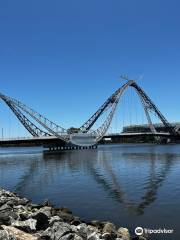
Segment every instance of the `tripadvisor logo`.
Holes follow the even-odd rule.
[[[160,229],[162,228],[156,229],[150,229],[144,228],[144,229],[141,227],[136,227],[135,232],[136,235],[139,236],[143,235],[144,234],[171,234],[175,231],[172,229],[164,229],[166,228]]]
[[[138,237],[139,236],[143,235],[143,228],[142,227],[138,227],[135,229],[135,233]]]

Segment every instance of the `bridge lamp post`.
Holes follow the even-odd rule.
[[[4,132],[2,127],[2,140],[4,137]]]

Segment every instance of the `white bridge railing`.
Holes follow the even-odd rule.
[[[18,140],[16,141],[21,140],[31,140],[46,139],[55,139],[58,137],[54,136],[42,136],[38,137],[19,137],[5,138],[0,138],[0,141],[15,141]]]

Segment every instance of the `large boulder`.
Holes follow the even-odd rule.
[[[24,232],[14,227],[10,226],[5,226],[3,225],[2,227],[5,231],[8,236],[7,240],[40,240],[40,238]],[[1,240],[6,240],[6,238],[5,238]]]
[[[41,238],[44,239],[49,239],[58,240],[67,235],[67,237],[69,233],[70,234],[68,238],[67,239],[71,236],[72,236],[72,232],[71,225],[67,224],[69,223],[59,222],[55,222],[52,227],[47,228],[41,235]]]

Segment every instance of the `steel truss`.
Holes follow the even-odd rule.
[[[161,121],[166,128],[167,130],[170,134],[177,135],[178,133],[175,129],[167,120],[157,107],[149,97],[137,84],[134,80],[129,80],[129,81],[113,93],[97,111],[80,127],[80,131],[85,133],[89,132],[92,127],[98,119],[104,112],[110,108],[111,108],[111,110],[104,123],[96,130],[92,132],[96,137],[97,141],[99,141],[106,133],[112,121],[116,109],[121,97],[125,90],[129,87],[133,87],[136,91],[138,95],[139,96],[147,118],[150,129],[153,134],[156,134],[157,132],[151,120],[150,114],[150,110],[151,112],[153,111]]]
[[[21,122],[24,126],[33,136],[52,135],[53,135],[65,141],[68,141],[68,137],[66,129],[60,126],[49,120],[45,117],[37,112],[31,108],[27,106],[21,102],[13,98],[11,98],[7,96],[0,93],[0,97],[10,108]],[[39,128],[28,119],[21,111],[25,112],[27,114],[44,128],[48,131],[46,132],[44,131]]]

